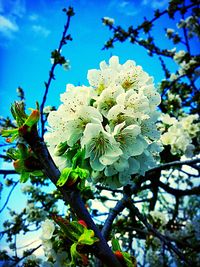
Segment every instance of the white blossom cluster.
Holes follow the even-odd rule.
[[[28,221],[31,222],[35,221],[36,222],[41,222],[47,215],[47,211],[43,210],[34,203],[32,202],[30,203],[28,202],[25,209],[26,210],[27,218]]]
[[[150,211],[150,213],[149,213],[155,222],[159,222],[160,225],[163,226],[167,224],[166,216],[162,213],[164,212],[154,211]]]
[[[48,219],[47,219],[43,222],[42,227],[42,234],[41,239],[44,240],[50,240],[52,238],[53,234],[53,233],[55,230],[55,226],[53,221]]]
[[[177,28],[187,28],[188,36],[190,38],[191,38],[198,34],[198,31],[197,30],[199,26],[199,17],[197,16],[188,16],[187,18],[183,19],[181,19],[177,25]]]
[[[184,57],[185,57],[186,53],[184,50],[181,50],[175,53],[173,58],[176,63],[181,63],[182,62]]]
[[[171,117],[167,114],[161,116],[162,123],[166,126],[167,126],[167,130],[166,132],[164,128],[159,129],[164,132],[161,136],[161,141],[163,145],[170,145],[171,147],[171,153],[175,155],[176,154],[185,154],[185,156],[190,157],[193,155],[194,146],[192,143],[192,138],[194,138],[200,130],[200,124],[198,121],[199,117],[198,114],[186,115],[178,119]]]
[[[114,23],[115,22],[113,18],[108,17],[104,17],[103,19],[103,23],[104,25],[108,25],[112,26]]]
[[[55,230],[55,226],[53,221],[48,219],[47,219],[43,222],[42,227],[42,234],[40,238],[41,238],[44,252],[47,257],[51,254],[52,254],[52,249],[53,245],[51,241],[51,239]]]
[[[121,65],[117,56],[110,57],[109,64],[104,61],[100,63],[100,69],[95,69],[89,70],[87,76],[90,86],[79,86],[67,85],[66,92],[61,95],[61,104],[56,111],[50,111],[48,118],[49,129],[45,137],[47,143],[51,154],[60,170],[66,167],[70,167],[71,162],[65,153],[58,157],[58,148],[65,145],[69,148],[77,146],[85,150],[85,158],[88,162],[92,177],[93,183],[99,181],[113,187],[119,187],[130,183],[132,173],[144,175],[145,172],[155,164],[154,154],[158,154],[161,150],[161,148],[157,141],[160,137],[159,131],[157,130],[156,123],[158,116],[156,109],[160,103],[161,99],[153,84],[153,80],[140,66],[136,66],[135,62],[130,60]]]
[[[185,75],[187,71],[191,68],[194,68],[197,63],[196,59],[194,58],[196,57],[191,58],[187,63],[185,59],[185,58],[187,54],[184,50],[179,50],[181,51],[176,52],[173,57],[174,61],[179,65],[180,65],[180,69],[178,70],[178,74],[182,76],[183,75]],[[170,79],[173,80],[175,79],[179,77],[178,76],[175,78],[175,76],[173,76],[177,74],[173,74],[173,75],[171,75]]]
[[[47,259],[47,261],[45,261],[42,263],[42,267],[61,267],[65,265],[67,257],[67,252],[61,250],[55,251],[54,246],[54,244],[58,236],[55,236],[54,231],[55,233],[55,225],[53,221],[48,219],[47,219],[43,222],[42,227],[42,233],[41,237],[44,253]],[[52,261],[48,261],[49,258]],[[54,240],[51,239],[54,237]]]

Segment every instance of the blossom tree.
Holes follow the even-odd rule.
[[[197,182],[200,170],[199,147],[200,124],[199,119],[199,55],[193,47],[199,40],[199,2],[195,1],[172,0],[165,11],[156,10],[153,19],[145,19],[143,23],[135,27],[131,26],[126,30],[120,26],[116,26],[113,19],[107,17],[102,20],[112,33],[112,37],[106,42],[104,49],[112,48],[116,42],[123,42],[127,40],[146,49],[150,57],[158,57],[165,76],[158,86],[155,86],[153,78],[131,59],[122,63],[117,56],[112,56],[108,62],[102,61],[98,69],[90,69],[87,75],[88,85],[75,86],[67,83],[66,89],[60,96],[60,103],[58,107],[45,107],[46,99],[52,81],[55,77],[54,70],[57,65],[68,67],[68,62],[61,53],[61,48],[72,39],[68,32],[70,21],[74,13],[72,8],[62,10],[66,13],[67,20],[59,46],[51,55],[52,65],[41,105],[37,104],[28,115],[25,109],[24,92],[19,88],[20,101],[16,101],[12,106],[11,110],[14,120],[1,118],[1,134],[11,146],[3,156],[6,161],[13,160],[14,170],[0,170],[11,193],[19,182],[29,184],[23,189],[28,198],[27,207],[20,213],[10,210],[11,219],[5,221],[1,235],[6,238],[13,252],[1,251],[1,259],[6,266],[128,266],[195,266],[199,265],[199,233],[200,229],[199,202],[200,187]],[[179,22],[172,28],[166,28],[165,33],[168,39],[176,45],[176,49],[169,50],[158,45],[152,33],[154,25],[164,16]],[[41,245],[24,251],[22,257],[17,254],[17,236],[36,229],[42,228]],[[40,260],[33,253],[41,246],[43,247],[45,258]],[[169,60],[175,62],[178,69],[174,72],[170,71]],[[61,199],[65,203],[66,209],[63,213],[59,208]],[[45,191],[51,183],[55,186],[50,194]],[[98,201],[106,211],[102,212],[95,205]],[[8,177],[16,174],[20,177],[17,181]],[[9,196],[1,210],[5,208],[9,200]]]

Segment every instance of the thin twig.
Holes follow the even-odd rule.
[[[200,195],[200,186],[197,186],[190,189],[186,189],[182,190],[181,189],[177,189],[170,187],[162,182],[159,181],[159,187],[160,187],[166,191],[167,192],[177,197],[192,195]]]
[[[153,233],[156,236],[171,250],[177,255],[178,255],[180,259],[189,265],[190,264],[191,264],[188,259],[186,259],[183,253],[175,246],[163,235],[158,231],[149,223],[148,222],[146,218],[141,214],[139,210],[134,204],[130,198],[129,199],[128,203],[127,201],[127,206],[137,217],[141,222],[145,225],[149,232]]]
[[[149,170],[147,173],[148,174],[155,171],[166,169],[170,167],[177,166],[187,165],[192,166],[193,164],[200,163],[200,158],[196,158],[196,159],[187,160],[183,161],[174,161],[167,163],[162,164],[155,167]]]
[[[4,210],[9,201],[10,198],[13,191],[17,185],[18,184],[18,180],[16,183],[15,181],[9,193],[5,202],[3,206],[0,210],[0,213]]]
[[[52,81],[53,78],[54,80],[54,72],[55,68],[58,64],[55,60],[51,68],[49,73],[49,77],[47,83],[45,83],[45,91],[44,93],[42,102],[40,107],[41,119],[41,133],[42,139],[45,131],[45,120],[43,111],[46,101],[50,85]],[[65,39],[68,28],[69,28],[71,16],[69,15],[67,15],[67,21],[65,25],[64,24],[64,29],[61,40],[60,41],[58,49],[57,48],[58,53],[60,53],[62,48],[65,43]]]
[[[17,260],[14,264],[10,265],[10,267],[14,267],[18,266],[18,263],[25,259],[27,257],[33,254],[33,252],[34,252],[42,246],[41,244],[36,247],[30,250],[22,257]]]
[[[5,175],[3,176],[14,174],[19,174],[14,170],[0,170],[0,175]]]

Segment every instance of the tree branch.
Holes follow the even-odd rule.
[[[176,189],[172,188],[160,181],[159,182],[159,186],[162,188],[167,192],[177,197],[179,197],[189,195],[200,195],[200,186],[193,187],[192,189],[184,189],[186,190]]]
[[[13,267],[16,267],[19,262],[23,260],[27,257],[33,254],[33,252],[34,252],[42,246],[41,244],[36,247],[32,249],[22,257],[21,258],[17,258],[19,259],[13,264],[9,266]]]
[[[45,81],[45,91],[44,93],[42,102],[40,107],[41,119],[41,133],[42,139],[45,131],[45,120],[43,111],[47,97],[47,96],[52,79],[54,79],[54,72],[55,68],[58,64],[55,60],[49,72],[49,77],[47,83]],[[65,40],[66,34],[70,24],[71,15],[68,14],[67,17],[67,21],[65,25],[64,24],[64,29],[61,40],[60,41],[58,49],[57,48],[58,53],[60,53],[62,48],[65,43]]]
[[[109,214],[106,220],[102,230],[101,232],[105,239],[109,239],[108,238],[112,224],[114,220],[120,212],[122,212],[126,205],[126,202],[128,198],[129,197],[125,196],[120,200],[118,201],[114,208],[112,208],[109,210]]]
[[[91,229],[95,232],[95,236],[99,238],[99,241],[93,246],[96,247],[94,254],[106,265],[111,266],[121,267],[121,265],[106,242],[101,233],[94,223],[80,196],[79,192],[76,188],[68,187],[65,185],[62,187],[58,187],[59,191],[62,193],[64,201],[68,203],[75,213],[79,219],[81,219],[85,221],[89,229]],[[40,161],[43,167],[43,171],[50,179],[55,185],[60,176],[60,172],[53,161],[51,157],[45,144],[38,135],[37,130],[33,128],[31,132],[26,132],[23,136],[25,140],[30,146],[33,151]]]
[[[0,210],[0,213],[5,209],[6,205],[7,205],[13,191],[17,185],[18,184],[18,180],[16,183],[15,181],[9,193],[5,202],[3,206]]]
[[[154,228],[140,212],[136,206],[134,204],[130,198],[128,202],[127,201],[127,206],[136,216],[146,227],[148,230],[148,231],[152,233],[160,239],[164,244],[168,246],[168,248],[172,250],[175,254],[179,256],[180,259],[189,265],[191,263],[185,257],[183,253],[176,247],[163,235]]]
[[[0,170],[0,175],[4,175],[4,176],[12,174],[19,174],[14,170]]]
[[[196,159],[187,160],[183,161],[174,161],[167,163],[162,164],[157,166],[153,168],[148,171],[147,170],[147,174],[151,174],[149,173],[160,170],[166,169],[170,167],[177,166],[188,165],[194,167],[191,165],[197,164],[195,163],[200,163],[200,158],[196,158]]]
[[[150,201],[149,210],[150,211],[154,210],[158,197],[159,185],[159,180],[161,175],[161,171],[156,171],[154,175],[154,179],[151,179],[151,183],[152,193],[153,195]]]
[[[143,179],[138,179],[140,180],[136,180],[134,185],[130,187],[129,186],[125,187],[124,188],[124,192],[123,190],[124,195],[122,199],[118,201],[113,209],[110,209],[109,214],[104,224],[102,231],[102,235],[103,235],[105,239],[107,239],[112,226],[112,224],[114,220],[121,211],[125,208],[126,204],[126,203],[129,199],[131,194],[136,194],[140,188],[140,190],[141,190],[140,186],[143,181]]]

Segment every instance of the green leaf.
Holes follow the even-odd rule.
[[[84,227],[77,222],[68,222],[67,220],[63,219],[62,218],[58,216],[59,217],[54,217],[55,222],[61,227],[61,229],[68,239],[69,239],[74,242],[77,242],[79,238],[82,234],[84,231]]]
[[[22,101],[17,101],[13,104],[12,104],[11,108],[11,112],[13,116],[16,121],[18,126],[21,127],[24,123],[27,118],[27,115],[25,113],[25,109],[24,102]]]
[[[77,258],[81,258],[80,252],[79,254],[77,250],[77,245],[79,244],[75,243],[73,244],[72,245],[70,249],[71,259],[70,266],[76,266],[76,264]]]
[[[73,231],[77,231],[76,232],[79,236],[83,234],[84,230],[84,226],[82,225],[77,221],[72,221],[71,223],[70,221],[70,226],[75,230]]]
[[[78,174],[80,179],[85,179],[89,178],[90,174],[90,172],[86,169],[80,168],[78,167],[75,169],[77,173]]]
[[[66,140],[65,142],[63,142],[59,143],[56,147],[55,154],[56,156],[60,156],[64,154],[68,148],[68,145]]]
[[[2,137],[7,137],[14,136],[18,135],[18,129],[10,129],[6,130],[4,128],[1,132]]]
[[[80,236],[78,240],[78,244],[92,245],[99,240],[99,239],[94,236],[94,231],[90,229],[84,228],[84,233]]]
[[[121,248],[119,242],[116,238],[113,238],[111,242],[112,242],[112,249],[114,252],[119,250],[120,252],[121,250]]]
[[[134,257],[132,257],[129,253],[125,252],[122,252],[122,254],[126,263],[126,266],[129,267],[136,267],[137,265],[136,266],[136,261]]]

